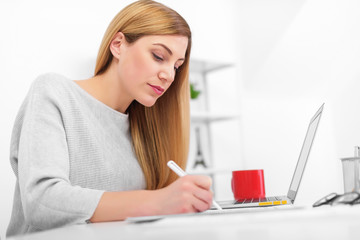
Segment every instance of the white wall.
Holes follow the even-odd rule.
[[[335,0],[325,1],[290,1],[284,0],[270,1],[250,0],[241,2],[238,15],[240,31],[241,47],[240,51],[242,67],[243,93],[243,118],[244,160],[246,168],[265,168],[266,192],[280,194],[287,191],[293,170],[295,166],[309,120],[321,103],[325,102],[324,112],[296,203],[309,205],[327,193],[343,191],[341,165],[339,158],[353,155],[353,146],[360,144],[360,97],[358,93],[360,76],[360,28],[359,1],[340,1]]]
[[[358,94],[360,71],[360,31],[359,1],[353,0],[282,0],[264,1],[256,0],[197,1],[185,0],[181,1],[161,0],[175,9],[186,18],[193,30],[193,57],[215,61],[235,63],[235,67],[215,76],[222,79],[211,81],[214,96],[211,103],[212,109],[234,110],[242,113],[241,124],[220,124],[214,127],[217,141],[215,153],[216,165],[230,168],[265,168],[266,191],[270,194],[283,194],[287,192],[309,119],[321,103],[325,102],[325,110],[298,196],[298,204],[311,204],[321,196],[333,191],[342,192],[341,165],[338,158],[352,155],[352,146],[360,144],[360,115],[358,111],[360,103]],[[112,18],[121,8],[131,2],[110,0],[100,1],[76,1],[66,0],[59,2],[40,0],[27,1],[23,0],[13,1],[0,1],[0,65],[2,76],[0,83],[1,124],[0,147],[0,189],[2,197],[0,208],[0,236],[4,237],[11,210],[13,189],[15,182],[8,160],[11,129],[18,109],[33,79],[43,72],[58,72],[74,79],[82,79],[91,76],[98,47],[105,29]],[[231,197],[228,175],[217,180],[218,199]]]

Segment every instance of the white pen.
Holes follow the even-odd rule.
[[[167,166],[175,172],[179,177],[183,177],[183,176],[187,175],[187,173],[177,165],[174,161],[170,160],[169,162],[168,160]],[[223,210],[222,209],[219,205],[214,199],[212,202],[215,207],[219,210]]]

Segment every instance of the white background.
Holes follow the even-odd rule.
[[[342,174],[340,158],[352,156],[353,146],[360,145],[360,18],[360,2],[356,0],[246,0],[202,1],[184,0],[180,1],[160,0],[165,4],[175,9],[188,21],[193,33],[192,57],[211,61],[233,63],[234,67],[214,74],[211,78],[211,110],[226,110],[241,114],[240,120],[214,125],[214,154],[216,166],[231,169],[248,169],[263,168],[265,172],[266,194],[286,194],[302,143],[309,120],[320,105],[325,101],[325,109],[296,203],[300,205],[310,205],[320,197],[331,192],[342,192]],[[0,104],[1,109],[0,128],[0,190],[1,194],[0,215],[0,234],[3,239],[10,216],[15,178],[9,165],[9,146],[12,127],[17,111],[35,77],[46,72],[57,72],[74,79],[85,79],[92,75],[96,54],[106,27],[117,12],[132,1],[105,0],[101,1],[50,1],[0,0],[0,71]],[[216,199],[224,199],[231,197],[229,181],[230,173],[216,177]]]

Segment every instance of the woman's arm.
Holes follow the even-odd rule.
[[[170,185],[162,189],[156,190],[125,191],[123,192],[105,192],[102,197],[93,215],[90,220],[92,222],[98,222],[123,220],[129,217],[156,215],[161,215],[194,212],[204,211],[210,208],[212,203],[212,192],[210,191],[211,179],[205,176],[195,176],[187,175],[187,176],[180,178]]]
[[[33,83],[28,95],[19,112],[14,128],[11,146],[11,163],[17,176],[18,192],[15,192],[14,202],[19,204],[15,205],[18,218],[14,221],[20,221],[24,229],[45,230],[69,224],[84,223],[92,216],[104,192],[103,190],[83,188],[70,182],[70,162],[67,137],[64,126],[64,112],[59,111],[65,108],[64,99],[68,95],[59,93],[65,93],[53,75],[46,74],[40,77]]]

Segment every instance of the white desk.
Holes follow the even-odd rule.
[[[254,210],[244,209],[235,213],[216,215],[205,215],[174,217],[166,218],[155,222],[143,223],[112,222],[108,223],[88,224],[71,226],[9,239],[14,240],[59,240],[84,239],[88,240],[129,239],[141,239],[152,240],[167,239],[171,240],[202,239],[208,240],[219,239],[286,239],[299,239],[303,240],[314,239],[336,240],[353,239],[360,239],[360,205],[356,206],[346,206],[311,208],[297,208],[279,207],[276,209],[267,208],[262,210],[258,209]]]

